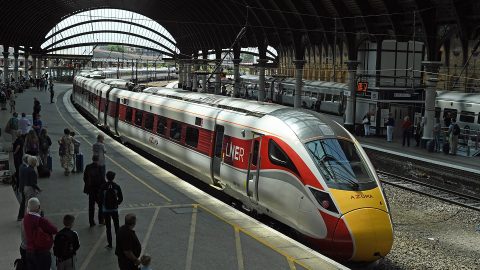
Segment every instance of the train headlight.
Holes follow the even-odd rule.
[[[329,194],[325,192],[309,187],[310,190],[321,207],[329,211],[333,212],[338,213],[338,211]]]

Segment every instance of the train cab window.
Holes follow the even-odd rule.
[[[297,169],[291,160],[283,150],[274,140],[270,140],[268,145],[269,153],[269,159],[271,163],[280,166],[284,167],[292,171],[297,174],[298,174],[298,170]]]
[[[143,114],[143,112],[142,111],[137,109],[135,113],[135,125],[140,126],[142,126]]]
[[[460,122],[470,123],[474,123],[475,115],[475,113],[473,112],[465,111],[461,111],[459,119]]]
[[[144,126],[146,130],[152,131],[153,130],[154,122],[154,115],[150,113],[146,113],[145,116],[145,126]]]
[[[157,129],[157,134],[164,136],[165,136],[165,131],[167,124],[167,119],[164,117],[159,116],[158,118]]]
[[[196,128],[191,127],[187,127],[186,130],[186,132],[185,143],[189,146],[196,148],[198,144],[199,136],[199,130]]]
[[[170,138],[174,140],[179,141],[181,140],[181,134],[182,126],[180,122],[172,121],[170,127]]]
[[[350,141],[333,138],[310,141],[305,144],[307,150],[316,164],[319,171],[325,180],[326,184],[330,187],[345,190],[367,190],[376,187],[377,185],[371,170],[354,144]]]
[[[125,121],[131,123],[132,121],[133,109],[131,107],[127,107],[126,110],[126,112]]]

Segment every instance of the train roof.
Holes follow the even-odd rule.
[[[459,102],[466,103],[471,103],[480,104],[480,94],[476,93],[467,93],[456,91],[437,91],[437,95],[436,100],[442,100]]]
[[[209,94],[199,93],[183,90],[155,87],[149,87],[142,92],[161,96],[225,109],[243,113],[261,118],[266,115],[272,116],[281,119],[285,124],[289,126],[301,141],[307,141],[311,139],[322,137],[329,137],[342,136],[348,138],[348,133],[339,125],[325,116],[312,111],[301,109],[295,109],[281,105],[242,99]]]

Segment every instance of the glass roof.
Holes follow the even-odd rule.
[[[172,56],[179,53],[175,40],[172,36],[163,26],[149,18],[142,15],[128,11],[115,9],[97,9],[79,13],[66,18],[49,31],[41,48],[50,52],[65,54],[65,52],[85,52],[84,54],[91,53],[95,45],[102,44],[120,44],[151,49]],[[81,47],[79,50],[74,47]]]

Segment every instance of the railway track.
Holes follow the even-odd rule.
[[[431,197],[453,204],[457,205],[474,210],[480,211],[480,198],[444,188],[412,179],[400,176],[386,172],[378,170],[377,172],[380,178],[383,183],[391,185]]]

